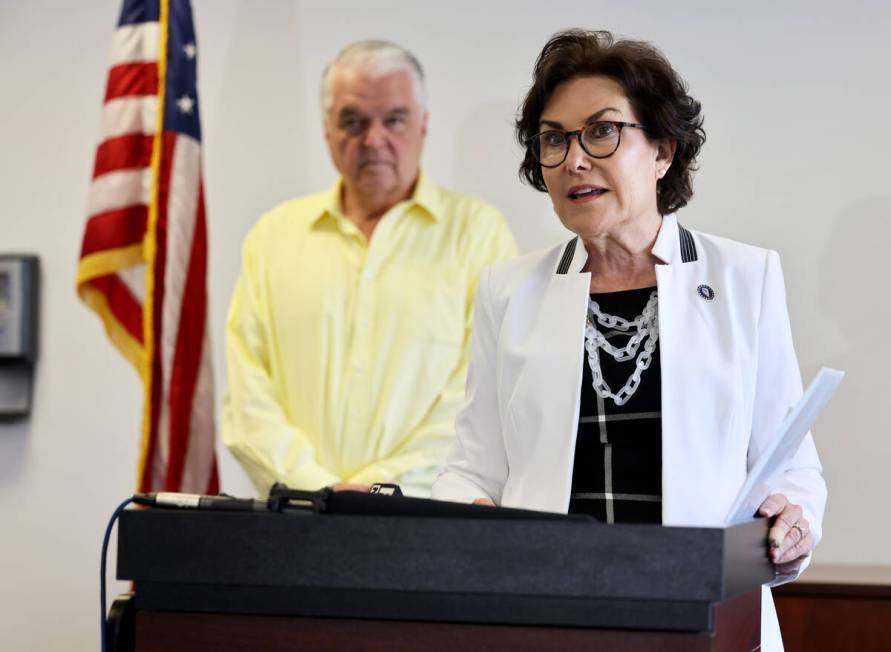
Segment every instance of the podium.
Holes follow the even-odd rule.
[[[760,645],[760,586],[775,576],[766,553],[767,523],[763,519],[725,529],[600,524],[590,520],[527,512],[527,519],[292,513],[181,511],[150,509],[124,511],[119,522],[117,578],[135,582],[135,596],[114,603],[110,618],[117,650],[463,650],[755,650]]]

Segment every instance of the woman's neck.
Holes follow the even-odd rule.
[[[604,292],[626,290],[652,286],[656,284],[655,264],[659,261],[651,252],[661,226],[661,215],[654,218],[635,220],[631,225],[601,234],[581,237],[589,258],[583,270],[591,273],[591,292]]]

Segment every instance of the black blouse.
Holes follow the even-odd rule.
[[[635,392],[623,406],[617,406],[611,398],[601,399],[595,391],[587,351],[584,351],[580,412],[574,461],[569,512],[589,514],[604,522],[661,523],[662,478],[661,431],[661,380],[658,342],[649,368],[642,372],[640,384]],[[640,315],[655,287],[590,295],[604,313],[619,316],[630,321]],[[625,384],[635,368],[636,357],[619,363],[600,349],[599,356],[603,379],[615,395]],[[597,328],[613,346],[622,347],[629,341],[630,334],[615,330],[607,330],[598,323]]]

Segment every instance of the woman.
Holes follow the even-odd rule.
[[[539,190],[548,192],[561,223],[577,235],[566,245],[527,255],[486,271],[479,284],[466,406],[456,422],[456,445],[432,492],[435,498],[564,512],[585,512],[607,522],[648,522],[687,526],[721,526],[748,470],[802,390],[785,301],[783,279],[777,253],[684,229],[674,215],[692,196],[691,177],[704,137],[700,107],[662,54],[645,42],[615,41],[608,32],[571,31],[555,35],[540,53],[517,126],[518,139],[527,148],[520,174]],[[782,580],[797,577],[819,537],[826,492],[814,444],[809,434],[760,511],[776,518],[770,532],[771,557]],[[762,643],[765,649],[782,649],[769,589],[763,592]]]

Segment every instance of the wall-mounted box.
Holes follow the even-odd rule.
[[[38,348],[39,265],[37,256],[4,254],[0,256],[0,418],[26,416],[30,413],[32,383]]]

